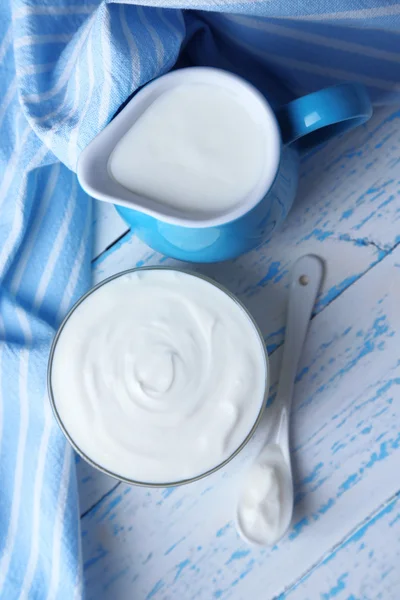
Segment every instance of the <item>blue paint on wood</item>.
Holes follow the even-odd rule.
[[[185,559],[185,560],[176,565],[176,569],[177,569],[174,580],[174,583],[179,579],[184,569],[191,564],[191,561],[189,559]]]
[[[394,132],[389,133],[385,136],[384,137],[380,142],[375,145],[375,148],[378,149],[382,147],[394,134],[396,132],[392,131]]]
[[[388,407],[386,407],[377,412],[373,415],[374,419],[376,417],[378,417],[388,411]]]
[[[345,211],[344,211],[341,216],[340,221],[350,218],[354,211],[353,209],[349,209]]]
[[[296,383],[300,382],[305,375],[309,372],[309,367],[304,367],[296,377],[295,381]]]
[[[370,162],[365,165],[365,170],[369,170],[370,168],[376,164],[377,160],[378,159],[374,159],[374,160]]]
[[[323,468],[324,464],[323,462],[319,462],[313,469],[313,470],[309,475],[305,477],[300,481],[297,484],[301,486],[312,482],[316,480],[318,477],[322,468]]]
[[[396,196],[392,194],[393,195],[390,195],[388,199],[384,201],[380,204],[379,203],[378,209],[382,208],[388,205],[395,200]]]
[[[175,543],[167,549],[164,553],[165,556],[171,553],[180,543],[186,539],[186,536],[184,536],[181,538]]]
[[[108,505],[106,510],[105,511],[100,517],[100,521],[104,520],[111,512],[115,506],[117,506],[122,500],[122,495],[119,495],[111,501]]]
[[[128,566],[120,570],[107,580],[103,587],[103,590],[106,591],[110,588],[112,584],[116,582],[119,579],[124,576],[128,573],[130,567]]]
[[[274,282],[275,283],[277,283],[281,281],[289,272],[286,268],[285,270],[281,271],[281,273],[275,277]]]
[[[272,280],[278,275],[279,271],[280,264],[279,260],[271,263],[268,270],[266,275],[259,281],[257,285],[261,287],[262,287]]]
[[[381,581],[385,579],[394,569],[394,567],[390,567],[390,568],[386,570],[381,573],[381,578],[380,576]]]
[[[267,353],[270,355],[281,345],[277,343],[267,344]]]
[[[398,503],[400,498],[400,493],[399,491],[391,502],[380,510],[353,534],[342,542],[335,551],[334,551],[322,561],[319,566],[322,566],[327,564],[334,559],[341,550],[343,550],[353,543],[358,543],[370,529],[372,527],[381,519],[392,512]],[[369,558],[373,556],[374,552],[370,551]]]
[[[326,593],[322,593],[321,596],[321,600],[331,600],[331,599],[336,597],[339,593],[345,590],[346,586],[346,580],[348,577],[348,573],[343,573],[338,579],[336,584]]]
[[[174,512],[175,511],[181,507],[183,503],[184,499],[183,498],[174,503],[173,508]]]
[[[371,456],[371,458],[365,466],[370,469],[374,464],[383,460],[389,456],[388,448],[394,449],[398,449],[400,442],[400,433],[395,440],[388,442],[381,442],[379,452],[374,452]]]
[[[342,442],[336,442],[331,446],[332,455],[336,454],[337,452],[346,447],[346,446],[347,445]],[[337,427],[337,428],[341,426],[343,424],[343,420]]]
[[[377,211],[378,210],[374,210],[357,225],[353,226],[352,230],[359,230],[376,215]]]
[[[230,557],[226,563],[225,564],[227,565],[233,562],[233,561],[240,560],[244,558],[249,555],[251,551],[247,549],[245,550],[238,550],[232,553]]]
[[[290,541],[296,538],[300,535],[304,528],[306,528],[309,524],[309,519],[306,517],[302,518],[298,522],[293,525],[292,530],[288,537],[289,537]]]
[[[348,477],[339,487],[339,490],[337,494],[337,497],[339,497],[344,493],[350,489],[358,482],[360,478],[358,473],[354,473]]]
[[[277,330],[269,334],[268,339],[272,337],[277,336],[281,337],[284,335],[285,331],[285,325]]]
[[[361,430],[361,434],[365,435],[370,433],[372,429],[372,425],[366,427]]]
[[[147,595],[145,600],[150,600],[164,587],[164,583],[163,580],[159,580],[152,589]]]
[[[132,231],[129,231],[124,235],[115,243],[111,247],[105,251],[92,262],[93,265],[98,266],[108,258],[112,253],[116,251],[124,245],[132,240],[134,235]]]
[[[220,528],[216,533],[216,537],[221,537],[226,534],[229,529],[230,529],[231,525],[231,523],[227,523],[227,524]]]
[[[231,587],[235,586],[248,575],[252,571],[255,564],[255,560],[251,559],[247,564],[245,570],[244,570],[240,573],[239,577],[232,582]]]
[[[316,307],[318,312],[319,312],[339,295],[348,287],[354,283],[362,274],[349,276],[340,283],[331,287],[319,301],[317,301],[317,305]]]
[[[301,242],[311,240],[309,239],[314,238],[322,242],[326,240],[328,238],[333,236],[335,232],[331,231],[324,231],[321,229],[315,228],[311,233],[302,238]]]
[[[335,504],[335,500],[332,498],[331,498],[319,508],[318,511],[320,514],[324,514],[328,512],[328,510],[334,506]]]
[[[400,513],[398,513],[394,519],[389,522],[389,526],[391,527],[397,524],[400,524]]]
[[[168,498],[173,492],[175,492],[178,486],[174,486],[176,487],[169,487],[164,489],[161,493],[164,499]]]
[[[379,388],[378,389],[374,395],[374,396],[356,405],[356,409],[358,410],[367,404],[374,402],[377,400],[389,390],[392,386],[393,385],[399,385],[400,383],[400,378],[393,378],[389,380]]]
[[[309,404],[316,395],[321,393],[326,388],[349,372],[362,359],[367,355],[373,352],[376,346],[375,341],[378,337],[384,334],[390,335],[391,332],[385,315],[376,318],[372,326],[364,336],[363,344],[359,348],[359,353],[343,367],[333,375],[331,377],[326,384],[320,386],[312,396],[307,398],[297,409]],[[346,419],[336,426],[340,427],[345,423]],[[361,337],[364,332],[359,332]],[[347,350],[351,351],[351,347]]]
[[[114,524],[113,529],[113,535],[115,536],[119,534],[120,532],[124,530],[124,527],[117,524]]]
[[[85,570],[97,563],[100,560],[107,556],[108,553],[109,552],[100,547],[98,550],[97,554],[96,554],[89,559],[85,561],[83,565],[83,569]]]

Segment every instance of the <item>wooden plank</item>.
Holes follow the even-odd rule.
[[[272,549],[254,549],[247,546],[237,536],[232,522],[235,500],[245,470],[260,448],[268,425],[268,411],[254,438],[241,454],[224,469],[211,477],[192,485],[170,490],[150,490],[121,485],[82,519],[83,549],[88,598],[100,599],[109,597],[151,599],[271,598],[293,585],[364,520],[398,491],[398,478],[400,439],[398,424],[400,416],[400,312],[397,305],[400,292],[400,249],[398,247],[313,319],[297,383],[293,415],[293,454],[296,500],[294,523],[289,535]],[[278,349],[271,362],[272,397],[274,392],[280,356]],[[389,553],[394,559],[398,549],[396,545]],[[320,596],[316,588],[313,598]],[[360,573],[366,568],[362,562]]]
[[[309,573],[293,588],[281,596],[281,600],[314,600],[317,594],[323,599],[346,600],[360,598],[370,598],[376,600],[398,600],[400,588],[400,572],[398,566],[400,562],[400,498],[398,493],[394,498],[381,508],[349,536],[317,566]]]

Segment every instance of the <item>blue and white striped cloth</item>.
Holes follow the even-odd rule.
[[[0,283],[0,598],[6,600],[72,599],[82,597],[78,502],[73,455],[53,420],[46,395],[46,365],[49,346],[56,327],[70,306],[90,286],[91,230],[91,201],[79,188],[74,172],[79,153],[105,125],[118,108],[138,87],[172,68],[181,54],[181,64],[216,65],[243,73],[267,93],[278,77],[284,80],[288,91],[282,91],[281,99],[316,89],[340,81],[357,80],[367,85],[375,103],[400,101],[400,3],[393,0],[202,0],[142,0],[141,4],[77,0],[2,0],[0,7]],[[181,11],[189,6],[197,11]]]

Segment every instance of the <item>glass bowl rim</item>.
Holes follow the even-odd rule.
[[[261,331],[254,318],[238,297],[218,282],[202,274],[197,273],[193,270],[176,267],[162,266],[146,266],[130,268],[117,273],[103,280],[92,287],[75,302],[60,324],[53,339],[49,355],[47,373],[47,385],[49,398],[52,410],[59,427],[74,450],[87,462],[94,468],[115,479],[126,484],[152,488],[166,488],[189,484],[211,475],[225,466],[243,450],[254,434],[261,420],[265,408],[269,390],[269,378],[270,370],[268,354]],[[242,309],[249,319],[259,338],[263,352],[265,363],[265,385],[264,394],[258,414],[252,427],[242,442],[231,455],[214,467],[201,474],[174,482],[157,483],[134,480],[111,471],[97,463],[82,451],[67,430],[58,412],[52,388],[51,377],[52,365],[57,343],[67,322],[75,311],[86,299],[100,288],[114,280],[131,273],[152,270],[174,271],[199,278],[217,288],[224,293]]]

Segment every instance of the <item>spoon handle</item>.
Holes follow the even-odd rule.
[[[292,270],[288,304],[286,330],[278,391],[275,403],[279,411],[278,419],[279,424],[276,435],[276,440],[289,455],[288,440],[288,425],[294,385],[298,365],[316,298],[321,285],[324,269],[322,260],[315,255],[305,255],[297,260]]]

